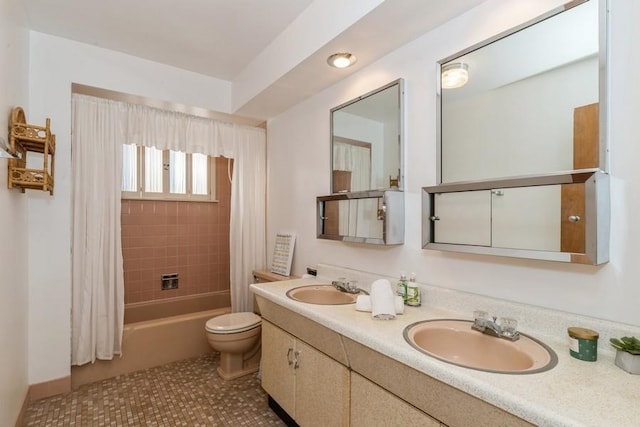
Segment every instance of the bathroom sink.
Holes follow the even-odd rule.
[[[303,286],[291,289],[285,294],[292,299],[301,302],[324,305],[334,305],[351,304],[355,303],[358,295],[341,291],[330,284],[321,284],[317,285]]]
[[[527,335],[520,333],[520,339],[513,341],[488,335],[471,328],[473,322],[464,320],[446,319],[437,319],[418,322],[407,326],[404,331],[404,339],[416,349],[430,356],[452,364],[468,368],[490,372],[512,374],[529,374],[541,372],[551,369],[557,364],[557,356],[554,351],[541,342]]]

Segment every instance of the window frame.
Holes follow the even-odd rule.
[[[149,192],[145,191],[145,149],[148,147],[132,144],[122,144],[129,145],[136,147],[136,177],[137,191],[127,191],[121,190],[121,199],[126,200],[148,200],[171,201],[212,202],[217,202],[216,196],[215,175],[215,157],[208,155],[207,170],[208,177],[207,182],[208,189],[207,194],[191,194],[192,188],[192,153],[186,153],[186,166],[185,170],[186,178],[186,193],[170,193],[170,149],[162,150],[162,167],[163,171],[162,176],[163,192]]]

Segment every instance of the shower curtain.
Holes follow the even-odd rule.
[[[72,116],[72,204],[73,208],[72,229],[72,339],[71,365],[80,365],[100,359],[111,360],[114,354],[120,354],[124,312],[124,286],[120,229],[120,201],[123,124],[125,110],[118,105],[104,109],[101,100],[83,99],[81,103],[74,98]]]
[[[264,129],[233,124],[171,111],[84,95],[74,94],[72,98],[72,197],[73,203],[72,300],[72,365],[79,365],[101,359],[109,360],[121,352],[124,305],[124,295],[120,219],[120,197],[123,143],[141,145],[178,151],[234,158],[231,206],[230,248],[231,254],[231,295],[233,311],[247,311],[253,305],[249,285],[252,281],[252,269],[265,267],[266,259],[265,241],[266,161],[266,133]]]

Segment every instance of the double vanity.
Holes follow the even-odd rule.
[[[550,426],[633,425],[640,416],[636,398],[640,393],[640,379],[615,367],[607,342],[609,336],[640,332],[627,326],[439,288],[421,285],[425,299],[422,307],[406,307],[403,314],[390,321],[373,320],[370,313],[355,311],[355,304],[331,299],[330,276],[321,276],[317,279],[304,279],[252,285],[263,317],[262,358],[262,385],[272,399],[300,425],[345,425],[496,426],[545,425]],[[473,309],[484,308],[498,315],[518,317],[521,338],[514,342],[471,329]],[[570,357],[566,339],[566,328],[577,324],[600,331],[601,343],[598,362],[585,362]],[[361,272],[358,283],[371,284],[373,277]],[[456,352],[464,357],[448,359]]]
[[[319,278],[251,285],[263,316],[262,385],[272,399],[300,425],[542,426],[637,426],[640,419],[640,379],[615,367],[609,337],[640,336],[640,328],[436,287],[421,286],[422,307],[408,307],[392,321],[373,320],[370,313],[355,311],[354,297],[327,286],[338,277],[349,277],[365,287],[381,277],[344,268],[330,267],[319,270]],[[594,265],[609,262],[610,195],[607,88],[607,0],[576,0],[437,62],[435,130],[435,158],[421,158],[418,167],[431,168],[432,180],[421,192],[421,249]],[[331,109],[331,194],[316,198],[317,238],[350,243],[403,246],[405,236],[419,231],[405,228],[405,157],[415,155],[405,151],[404,116],[405,79],[399,79]],[[589,363],[570,357],[566,329],[574,325],[599,331],[598,361]],[[492,320],[493,316],[517,320],[517,331]],[[473,313],[486,310],[491,315],[480,318]]]

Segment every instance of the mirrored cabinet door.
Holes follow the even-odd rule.
[[[434,243],[464,244],[483,246],[491,246],[491,194],[489,190],[483,191],[441,193],[435,194],[433,222],[434,220]]]
[[[562,185],[553,185],[549,186],[540,186],[516,188],[495,189],[491,191],[492,213],[492,246],[503,248],[524,249],[547,251],[560,251],[561,198],[561,191]],[[568,185],[583,185],[581,184],[564,184]]]
[[[556,251],[561,251],[561,226],[563,215],[561,195],[565,186],[574,186],[581,187],[581,183],[560,185],[492,189],[463,192],[442,193],[434,195],[434,209],[436,218],[434,224],[434,243],[461,244],[502,248]],[[576,207],[577,211],[567,213],[576,217],[585,210],[575,205],[584,204],[584,198],[580,200],[570,200],[571,205]],[[582,240],[585,232],[581,232]]]
[[[456,184],[427,187],[423,188],[423,243],[425,248],[441,250],[591,264],[598,264],[608,261],[609,219],[609,175],[598,171],[569,174],[550,175],[545,177],[498,180],[493,182]],[[491,190],[481,189],[485,185],[491,186]]]
[[[336,195],[317,197],[317,238],[362,243],[389,245],[395,245],[404,243],[404,196],[402,192],[396,191],[367,191]]]

